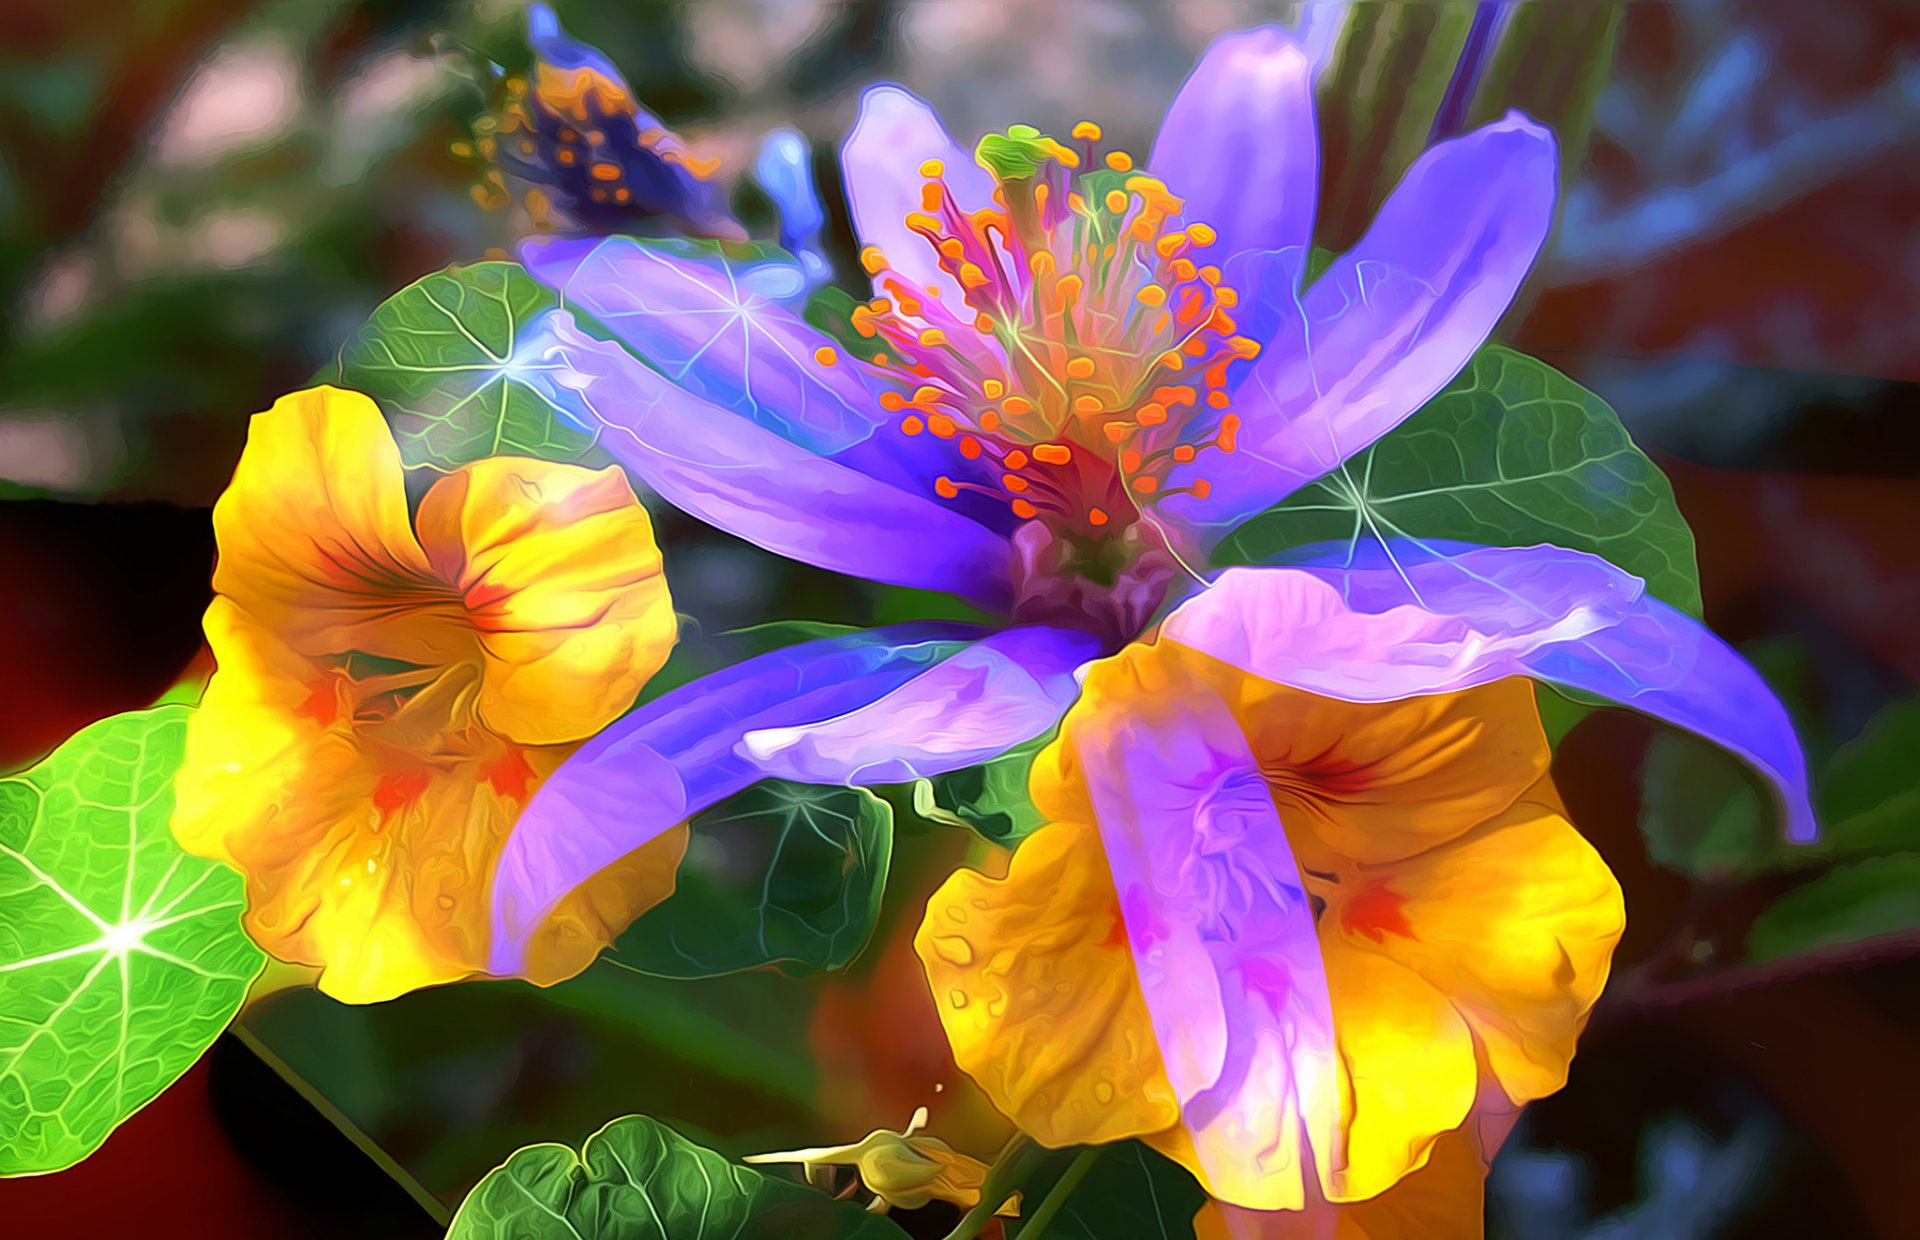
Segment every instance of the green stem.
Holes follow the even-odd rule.
[[[1101,1146],[1091,1146],[1082,1150],[1050,1190],[1041,1204],[1019,1230],[1018,1240],[1040,1240],[1047,1227],[1064,1206],[1075,1189],[1088,1172],[1102,1151]]]
[[[992,1164],[983,1184],[980,1201],[966,1213],[944,1240],[972,1240],[991,1221],[999,1207],[1011,1194],[1017,1180],[1018,1164],[1023,1164],[1033,1147],[1031,1140],[1017,1131],[1004,1145]]]

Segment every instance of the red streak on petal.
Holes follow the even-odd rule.
[[[430,775],[421,769],[383,775],[372,795],[373,803],[384,813],[391,813],[404,807],[424,793],[430,781]]]
[[[526,801],[536,774],[521,748],[511,746],[503,756],[488,768],[485,777],[496,793],[522,803]]]
[[[323,727],[331,726],[339,714],[339,700],[334,676],[326,675],[308,684],[309,694],[305,701],[293,712],[296,717],[310,718]]]
[[[1376,943],[1382,943],[1386,934],[1391,933],[1410,939],[1416,937],[1405,916],[1404,906],[1408,898],[1381,881],[1361,889],[1343,904],[1342,919],[1345,929],[1350,933],[1364,936]]]

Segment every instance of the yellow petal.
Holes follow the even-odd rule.
[[[1050,823],[1028,836],[1014,854],[1006,877],[997,881],[972,870],[958,870],[933,894],[915,942],[957,1062],[1006,1116],[1040,1143],[1051,1146],[1112,1141],[1168,1128],[1178,1120],[1178,1106],[1160,1060],[1144,998],[1137,984],[1097,831],[1078,823]]]
[[[246,445],[232,480],[213,512],[219,554],[213,586],[303,654],[353,651],[423,663],[437,663],[441,636],[416,624],[392,624],[396,599],[417,597],[431,587],[426,559],[409,525],[401,463],[392,435],[372,400],[361,394],[327,386],[287,395],[251,421]]]
[[[1331,1201],[1356,1201],[1380,1194],[1426,1162],[1435,1138],[1461,1124],[1477,1092],[1477,1067],[1472,1038],[1464,1021],[1441,993],[1410,970],[1380,954],[1323,932],[1322,939],[1338,1056],[1340,1115],[1333,1143],[1325,1145],[1319,1116],[1308,1119],[1323,1194]]]
[[[1345,1204],[1318,1201],[1299,1211],[1268,1212],[1250,1211],[1209,1200],[1194,1218],[1195,1240],[1476,1240],[1484,1235],[1484,1184],[1488,1159],[1471,1127],[1448,1132],[1435,1141],[1427,1164],[1375,1198]]]
[[[1346,881],[1328,909],[1327,922],[1346,924],[1341,896],[1377,881],[1397,896],[1400,928],[1370,935],[1378,949],[1421,975],[1457,1006],[1484,1047],[1489,1068],[1516,1105],[1551,1093],[1563,1086],[1578,1034],[1607,979],[1611,956],[1624,928],[1624,905],[1619,886],[1600,857],[1563,816],[1550,783],[1543,779],[1536,789],[1499,817],[1459,839],[1431,851]]]
[[[455,589],[484,652],[485,668],[478,713],[488,727],[524,744],[546,744],[583,740],[620,715],[665,660],[676,635],[676,621],[648,514],[618,469],[597,471],[528,459],[490,457],[436,481],[421,503],[417,528],[436,576]]]

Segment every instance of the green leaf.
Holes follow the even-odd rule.
[[[244,897],[242,876],[218,863],[184,853],[171,835],[172,781],[182,760],[188,707],[173,706],[112,717],[84,729],[28,772],[0,781],[0,1135],[0,1175],[58,1171],[87,1157],[120,1124],[187,1071],[232,1019],[265,958],[239,926]]]
[[[1035,757],[1054,738],[1053,732],[1020,744],[994,760],[915,784],[915,809],[924,817],[968,827],[996,844],[1012,847],[1046,821],[1028,797],[1028,778]]]
[[[1837,751],[1822,782],[1823,841],[1841,854],[1894,850],[1920,850],[1920,783],[1915,780],[1914,763],[1920,752],[1920,700],[1895,703],[1876,716],[1857,738]]]
[[[1045,1231],[1047,1240],[1109,1240],[1123,1236],[1131,1240],[1193,1240],[1193,1220],[1207,1196],[1187,1170],[1134,1140],[1105,1146],[1080,1183],[1071,1187],[1067,1199]],[[1023,1214],[1031,1217],[1045,1199],[1052,1185],[1046,1177],[1024,1187]]]
[[[784,620],[727,631],[719,635],[738,648],[740,658],[752,657],[802,643],[861,631],[860,626],[819,621]]]
[[[617,961],[647,974],[676,978],[710,977],[770,965],[793,977],[845,968],[866,947],[880,910],[892,854],[893,818],[889,805],[865,789],[804,785],[771,780],[756,784],[694,817],[686,860],[681,865],[674,894],[637,920],[616,942]]]
[[[493,455],[523,455],[564,462],[582,459],[593,446],[593,437],[568,420],[531,385],[513,376],[516,368],[539,363],[515,354],[521,332],[535,315],[558,304],[555,295],[511,261],[458,266],[424,277],[396,293],[377,309],[340,354],[339,383],[375,397],[391,420],[405,464],[447,470]]]
[[[839,1201],[808,1187],[735,1164],[645,1116],[629,1116],[613,1121],[587,1139],[579,1154],[562,1144],[546,1143],[522,1148],[473,1187],[447,1232],[448,1240],[761,1240],[815,1237],[825,1240],[900,1240],[901,1230],[850,1202]]]
[[[1756,962],[1785,958],[1826,946],[1856,942],[1920,927],[1920,855],[1892,855],[1868,858],[1837,866],[1819,877],[1787,893],[1756,918],[1746,939],[1747,958]]]
[[[1664,476],[1635,446],[1607,403],[1543,363],[1500,346],[1489,346],[1434,400],[1366,452],[1235,530],[1215,555],[1220,561],[1263,562],[1290,548],[1317,543],[1351,543],[1395,537],[1512,546],[1546,543],[1595,554],[1647,580],[1652,595],[1697,616],[1700,599],[1693,539]]]
[[[1642,793],[1639,824],[1654,863],[1699,879],[1747,879],[1775,867],[1785,846],[1779,840],[1771,798],[1761,792],[1741,762],[1717,748],[1689,735],[1661,732],[1651,740],[1641,769]]]

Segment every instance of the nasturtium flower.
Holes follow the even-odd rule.
[[[1644,582],[1594,556],[1547,546],[1514,549],[1382,544],[1327,560],[1212,573],[1207,556],[1233,526],[1338,467],[1421,407],[1465,366],[1509,305],[1548,233],[1557,176],[1552,135],[1517,113],[1431,148],[1416,160],[1365,236],[1310,283],[1305,277],[1319,176],[1310,63],[1287,34],[1267,27],[1219,39],[1180,90],[1145,161],[1102,147],[1096,125],[1057,138],[1019,126],[962,150],[926,104],[893,84],[869,89],[841,161],[875,296],[855,309],[846,340],[827,335],[720,263],[626,237],[527,242],[523,262],[618,341],[595,339],[559,309],[530,324],[531,382],[671,504],[778,554],[886,584],[951,591],[997,617],[993,626],[893,626],[798,646],[727,669],[626,717],[570,760],[536,796],[508,844],[495,894],[494,969],[513,972],[525,934],[587,876],[716,799],[765,776],[821,783],[902,781],[970,766],[1047,732],[1078,695],[1077,668],[1134,640],[1171,607],[1226,647],[1254,640],[1252,674],[1331,697],[1387,701],[1521,674],[1623,702],[1730,747],[1776,783],[1795,839],[1811,834],[1803,758],[1783,710],[1751,668],[1691,619],[1646,595]]]
[[[1625,922],[1620,890],[1602,860],[1569,822],[1548,775],[1550,753],[1528,680],[1510,677],[1462,691],[1381,703],[1344,702],[1275,683],[1171,640],[1136,644],[1090,668],[1082,695],[1032,769],[1031,796],[1047,822],[1020,844],[1003,879],[961,869],[934,894],[915,941],[959,1064],[1022,1129],[1049,1146],[1140,1138],[1189,1167],[1214,1199],[1249,1211],[1294,1211],[1377,1198],[1427,1163],[1441,1137],[1558,1089]]]
[[[483,460],[436,479],[410,519],[399,450],[374,402],[359,393],[324,387],[289,395],[252,420],[246,447],[213,516],[219,556],[204,630],[217,665],[190,725],[172,827],[185,848],[230,863],[247,877],[247,930],[275,957],[320,967],[319,988],[344,1001],[370,1002],[485,969],[488,893],[496,858],[521,807],[578,743],[617,717],[664,662],[677,624],[648,517],[622,473],[508,457]],[[670,894],[685,835],[676,831],[620,859],[561,902],[532,938],[522,975],[546,984],[576,973],[635,915]]]
[[[928,1111],[922,1106],[903,1131],[875,1130],[855,1144],[747,1156],[744,1161],[751,1164],[798,1163],[807,1168],[810,1178],[817,1168],[848,1167],[857,1171],[861,1186],[875,1195],[869,1208],[879,1213],[891,1208],[919,1209],[937,1200],[968,1209],[979,1203],[989,1168],[982,1160],[960,1152],[938,1138],[918,1135],[928,1122]],[[1018,1216],[1018,1196],[999,1206],[998,1214]]]
[[[530,73],[503,75],[501,105],[477,121],[473,142],[457,144],[456,152],[477,160],[484,170],[474,196],[484,207],[499,207],[510,201],[509,178],[524,187],[521,197],[536,229],[593,233],[641,233],[737,242],[749,235],[729,209],[719,161],[673,131],[643,105],[618,69],[600,50],[569,37],[550,6],[535,3],[527,8],[527,41],[534,60]],[[758,264],[759,280],[778,296],[796,296],[813,288],[830,273],[820,242],[826,219],[810,169],[810,149],[797,131],[782,128],[765,136],[753,173],[778,210],[782,259]]]

